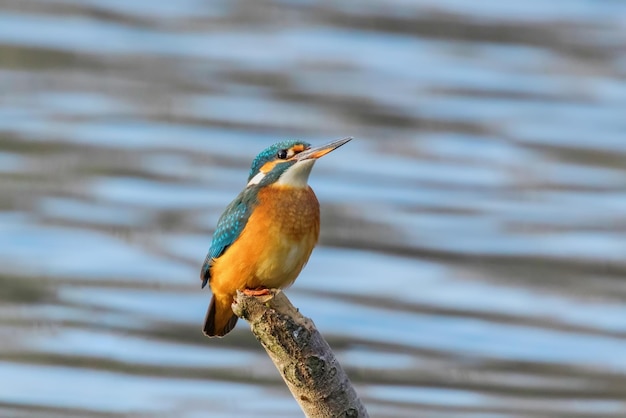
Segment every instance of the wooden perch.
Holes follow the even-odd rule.
[[[274,291],[273,295],[257,297],[245,295],[239,291],[232,307],[236,315],[248,321],[254,334],[263,346],[281,374],[288,387],[307,417],[318,418],[334,417],[361,418],[368,417],[368,413],[358,397],[348,377],[335,357],[328,344],[317,330],[312,320],[303,316],[281,291]]]

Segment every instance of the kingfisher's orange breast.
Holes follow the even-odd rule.
[[[222,256],[215,260],[212,269],[211,287],[214,294],[235,294],[237,289],[252,288],[283,288],[293,283],[308,260],[318,240],[320,227],[320,214],[318,201],[311,187],[295,188],[273,185],[259,191],[257,204],[240,236]]]

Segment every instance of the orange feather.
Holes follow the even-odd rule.
[[[319,203],[311,187],[297,188],[273,185],[260,190],[258,194],[258,203],[238,239],[216,260],[211,268],[211,278],[210,285],[215,299],[214,326],[218,336],[221,331],[229,332],[226,328],[234,326],[233,313],[230,306],[238,290],[264,288],[284,288],[293,283],[307,262],[318,240],[320,228],[320,214]]]

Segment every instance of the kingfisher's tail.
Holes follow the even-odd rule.
[[[233,312],[231,306],[232,302],[232,298],[228,296],[225,298],[217,298],[213,294],[206,316],[203,331],[208,337],[222,337],[232,330],[236,325],[238,318]]]

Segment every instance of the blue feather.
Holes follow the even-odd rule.
[[[214,260],[220,257],[226,250],[231,245],[236,241],[244,229],[252,211],[256,205],[258,190],[254,189],[246,189],[237,196],[226,209],[219,219],[217,227],[213,237],[211,245],[201,270],[202,287],[204,288],[210,279],[210,270]]]

